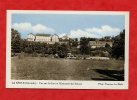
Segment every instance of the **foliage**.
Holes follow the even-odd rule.
[[[112,48],[109,44],[106,43],[105,48],[108,53],[111,54]]]
[[[83,37],[81,38],[80,39],[80,52],[82,55],[85,54],[90,54],[90,47],[88,46],[89,40],[88,38]]]
[[[119,57],[123,57],[124,59],[124,55],[125,41],[125,30],[123,30],[119,35],[114,38],[114,40],[112,48],[112,57],[116,58],[117,60]]]
[[[14,53],[20,53],[21,51],[21,40],[20,33],[17,31],[13,29],[11,29],[11,51]]]
[[[68,46],[65,44],[63,44],[59,46],[58,50],[58,54],[60,58],[63,58],[67,56]]]
[[[74,39],[69,39],[69,46],[72,47],[77,47],[78,45],[78,39],[76,38]]]

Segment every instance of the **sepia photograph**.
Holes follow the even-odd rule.
[[[29,11],[25,10],[7,10],[7,37],[6,76],[6,84],[8,88],[48,88],[71,89],[128,89],[128,59],[129,29],[129,12],[103,11],[48,11],[44,10],[38,11],[33,10]]]

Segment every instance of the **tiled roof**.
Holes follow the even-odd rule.
[[[47,36],[48,37],[52,35],[50,34],[36,34],[36,36]]]
[[[29,34],[34,35],[33,33],[29,33],[28,36]]]

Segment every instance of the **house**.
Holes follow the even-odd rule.
[[[105,47],[106,44],[109,44],[112,48],[112,42],[108,41],[101,41],[98,40],[94,41],[89,41],[89,44],[88,45],[92,48]]]
[[[54,42],[59,42],[59,36],[56,34],[55,34],[51,36],[51,41]]]
[[[40,42],[45,42],[50,44],[54,44],[55,42],[59,42],[59,36],[56,34],[53,35],[49,34],[37,34],[35,35],[31,33],[29,35],[28,33],[27,41]]]
[[[66,35],[65,34],[62,38],[62,40],[69,40],[70,38]]]
[[[28,33],[27,41],[35,41],[35,35],[31,33],[29,35]]]

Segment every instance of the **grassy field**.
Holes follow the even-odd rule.
[[[120,60],[83,60],[65,59],[48,58],[42,57],[24,57],[19,59],[18,57],[12,57],[11,60],[11,65],[12,63],[11,70],[11,79],[22,80],[115,80],[119,79],[116,77],[112,77],[114,76],[109,74],[115,72],[119,75],[121,74],[121,70],[123,73],[124,67],[124,61]]]

